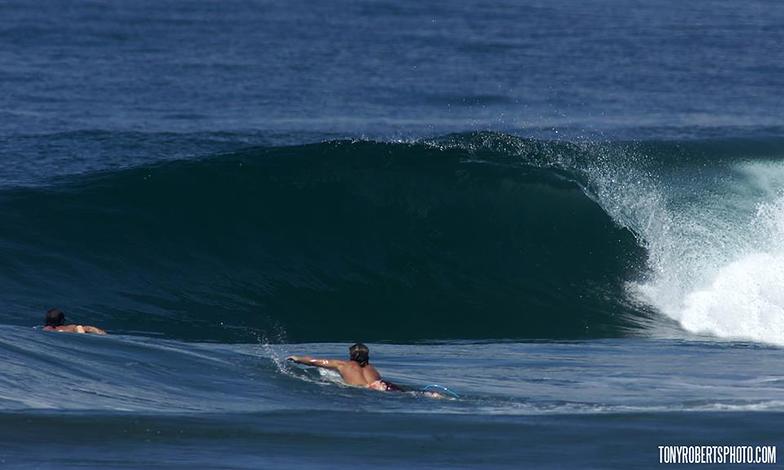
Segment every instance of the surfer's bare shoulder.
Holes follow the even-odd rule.
[[[96,327],[88,325],[83,325],[69,324],[71,325],[51,326],[46,326],[42,329],[45,331],[53,331],[71,333],[89,334],[106,335],[106,331]]]

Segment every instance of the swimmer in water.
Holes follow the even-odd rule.
[[[286,359],[303,365],[331,369],[338,371],[346,384],[367,388],[379,391],[404,391],[401,387],[382,379],[378,371],[373,366],[369,364],[369,350],[367,346],[361,343],[357,343],[349,348],[350,360],[324,359],[318,359],[307,356],[290,356]]]
[[[107,335],[106,331],[96,327],[87,325],[65,324],[65,315],[60,309],[53,308],[48,310],[45,317],[45,324],[43,328],[44,331],[52,331],[78,333],[82,333],[102,335]]]

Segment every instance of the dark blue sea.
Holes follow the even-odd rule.
[[[767,0],[427,1],[42,1],[0,0],[0,467],[45,469],[260,468],[646,468],[659,466],[659,445],[784,445],[784,3]],[[287,363],[289,353],[342,358],[355,341],[366,342],[382,375],[410,392],[382,393],[345,386],[335,374]],[[43,332],[44,311],[59,306],[70,321],[107,328],[108,337]],[[434,383],[458,394],[439,401],[417,392]]]

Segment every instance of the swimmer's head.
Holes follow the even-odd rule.
[[[45,318],[45,326],[57,327],[63,325],[65,321],[65,315],[61,310],[54,308],[47,310]]]
[[[361,343],[356,343],[349,348],[350,358],[353,361],[357,362],[361,367],[365,367],[368,363],[369,359],[369,350],[367,346]]]

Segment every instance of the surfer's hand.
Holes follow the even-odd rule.
[[[298,357],[291,355],[293,356],[289,356],[285,359],[288,361],[295,362],[297,362]]]

